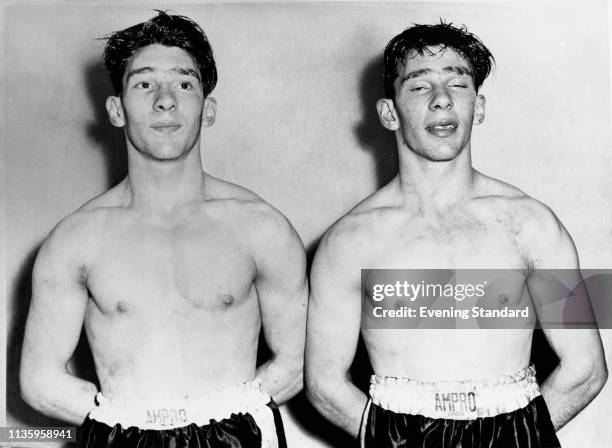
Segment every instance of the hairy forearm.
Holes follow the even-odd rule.
[[[597,365],[590,368],[583,365],[578,367],[579,362],[569,367],[562,361],[541,386],[541,392],[547,404],[555,430],[559,430],[591,402],[602,388],[607,378],[607,371],[604,365]]]
[[[343,378],[336,381],[329,380],[328,378],[314,378],[310,377],[307,381],[307,386],[306,390],[309,399],[320,413],[331,422],[343,429],[355,438],[358,438],[364,411],[367,403],[367,396],[352,383],[347,379]]]
[[[301,359],[290,360],[276,357],[261,365],[257,370],[256,380],[260,382],[263,390],[267,392],[274,400],[279,405],[284,403],[301,391],[303,387],[303,363]]]
[[[74,376],[67,372],[44,374],[39,370],[35,375],[22,374],[21,385],[23,398],[27,403],[40,412],[48,416],[76,425],[81,425],[94,406],[97,389],[94,384]]]

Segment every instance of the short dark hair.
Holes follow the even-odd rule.
[[[430,25],[416,24],[394,37],[385,48],[384,57],[384,70],[383,77],[386,97],[393,99],[395,95],[394,82],[399,75],[400,68],[404,66],[407,59],[416,55],[433,55],[447,48],[453,49],[468,61],[473,74],[474,84],[477,92],[489,74],[494,63],[494,57],[478,37],[468,31],[466,26],[456,27],[451,23],[446,24],[442,21],[438,24]]]
[[[158,44],[171,47],[178,47],[190,54],[199,69],[204,97],[208,96],[215,87],[217,80],[217,73],[211,46],[202,28],[195,22],[187,17],[179,15],[170,15],[163,11],[156,10],[159,15],[147,21],[113,33],[108,37],[104,52],[104,63],[109,74],[114,90],[118,96],[123,90],[122,80],[129,59],[142,48],[152,44]]]

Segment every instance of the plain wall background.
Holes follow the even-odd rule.
[[[103,101],[112,92],[100,60],[104,42],[97,38],[150,18],[154,6],[191,17],[201,24],[213,44],[220,80],[213,94],[219,105],[216,124],[203,132],[204,166],[210,173],[253,189],[290,218],[311,254],[323,231],[357,202],[392,178],[396,162],[394,137],[379,125],[374,102],[383,94],[379,78],[381,52],[390,38],[413,23],[431,23],[443,18],[456,24],[465,24],[485,42],[497,59],[497,68],[481,89],[487,98],[487,119],[473,133],[473,160],[479,170],[512,183],[552,207],[574,237],[584,268],[612,268],[612,162],[608,12],[605,0],[527,2],[418,2],[268,3],[120,2],[5,2],[2,6],[3,46],[3,151],[6,252],[0,247],[0,259],[6,258],[7,360],[7,424],[43,426],[52,423],[26,406],[19,397],[17,373],[23,327],[29,302],[31,266],[41,241],[56,223],[87,200],[105,190],[125,176],[123,134],[108,123]],[[609,383],[599,397],[559,434],[564,447],[612,447],[609,417],[612,407],[612,387]],[[290,445],[302,447],[345,446],[346,440],[316,414],[301,396],[284,409]],[[74,367],[90,376],[90,359],[81,355]],[[602,331],[608,359],[612,358],[612,331]],[[363,378],[368,374],[363,359],[356,368]]]

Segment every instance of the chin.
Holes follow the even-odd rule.
[[[450,161],[456,158],[462,150],[446,146],[442,146],[437,148],[424,151],[421,155],[429,160],[436,162],[441,162]]]
[[[160,149],[153,151],[149,152],[150,157],[157,160],[164,161],[171,161],[179,159],[185,156],[187,153],[186,151],[175,149],[177,148],[170,148],[166,149]]]
[[[448,156],[440,155],[436,155],[434,156],[426,156],[427,159],[433,162],[446,162],[454,160],[456,156]]]

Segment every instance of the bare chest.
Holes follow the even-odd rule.
[[[407,269],[515,269],[525,267],[525,252],[520,242],[520,235],[509,225],[494,219],[478,219],[472,216],[449,217],[437,222],[433,222],[417,218],[411,221],[409,225],[396,225],[378,232],[379,244],[372,246],[371,259],[372,267]]]
[[[437,222],[415,219],[407,226],[397,226],[380,235],[380,244],[372,249],[370,261],[366,267],[374,269],[362,280],[363,316],[366,328],[417,328],[426,323],[425,328],[457,328],[458,324],[476,322],[480,327],[491,322],[485,318],[473,315],[475,311],[486,310],[523,309],[531,303],[526,285],[527,263],[519,232],[504,220],[478,217],[465,213],[447,217]],[[521,321],[510,328],[523,327],[522,314]]]
[[[253,285],[255,270],[254,264],[248,251],[231,232],[218,228],[203,230],[191,228],[156,229],[131,227],[110,232],[94,257],[88,270],[87,285],[93,299],[100,310],[105,314],[120,313],[171,311],[185,313],[201,311],[223,311],[236,308],[255,296]]]

